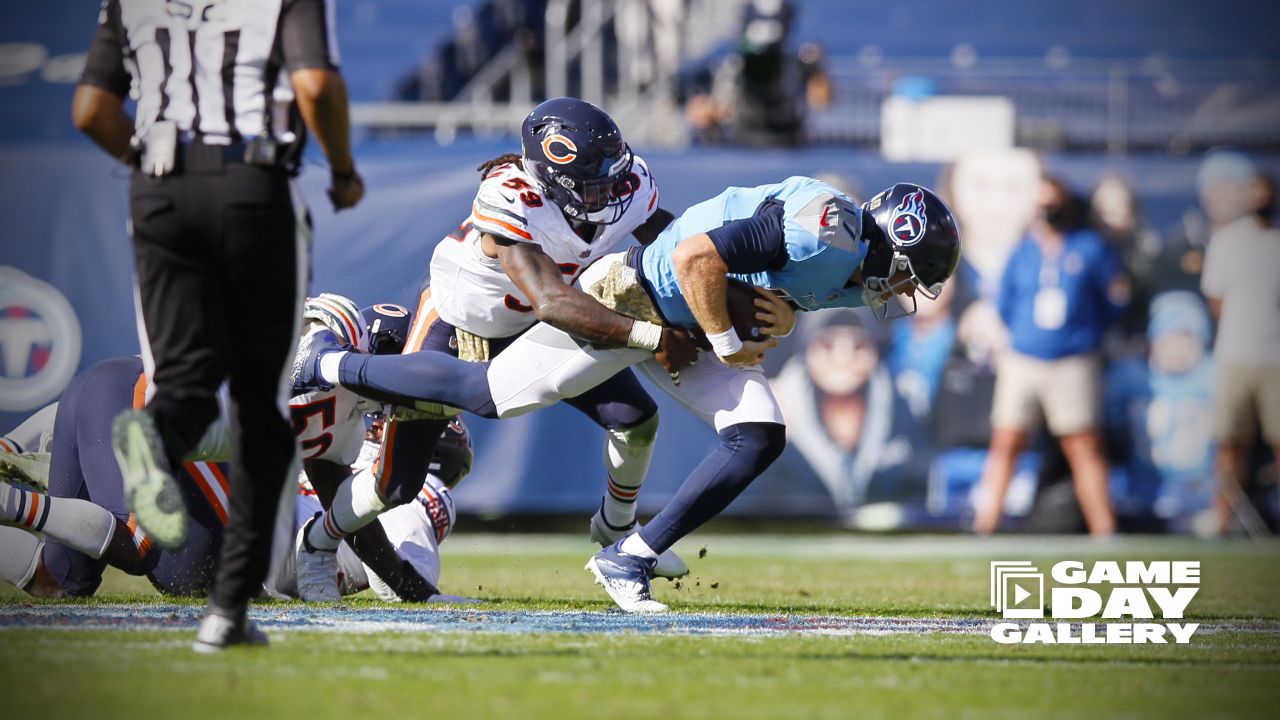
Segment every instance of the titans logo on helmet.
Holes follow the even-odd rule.
[[[925,214],[925,205],[923,192],[918,190],[907,195],[895,209],[891,218],[890,226],[894,241],[901,246],[907,246],[914,245],[922,239],[927,222]]]

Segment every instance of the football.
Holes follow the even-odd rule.
[[[759,330],[768,324],[756,318],[756,313],[760,310],[755,306],[755,301],[759,296],[754,286],[747,283],[730,277],[726,291],[727,307],[733,327],[742,340],[760,340]]]

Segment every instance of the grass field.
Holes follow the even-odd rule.
[[[1280,692],[1280,544],[1134,539],[1098,544],[1083,540],[812,536],[694,536],[679,547],[694,570],[680,585],[658,580],[656,592],[677,614],[644,621],[619,615],[581,567],[591,549],[584,538],[560,536],[458,536],[444,545],[444,589],[485,601],[459,609],[384,605],[363,596],[335,609],[271,602],[254,610],[271,631],[273,646],[203,657],[188,650],[196,604],[174,606],[137,579],[111,574],[94,601],[48,605],[10,592],[0,596],[0,670],[21,689],[6,697],[4,717],[76,718],[153,717],[488,717],[537,718],[974,717],[1275,717]],[[989,638],[988,559],[1199,559],[1203,565],[1202,587],[1187,614],[1203,626],[1189,645],[1084,646],[998,645]],[[151,612],[158,624],[137,624],[129,618]],[[45,619],[39,627],[21,626],[36,614]]]

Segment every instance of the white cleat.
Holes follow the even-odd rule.
[[[668,606],[652,598],[650,586],[654,561],[623,553],[617,543],[604,548],[588,561],[585,568],[595,576],[596,583],[602,586],[622,611],[629,613],[656,614],[669,612]]]
[[[598,509],[591,519],[590,528],[590,539],[603,547],[607,547],[628,535],[635,530],[636,525],[635,521],[624,527],[620,528],[611,525],[604,519],[602,511]],[[659,555],[656,565],[652,571],[655,576],[672,579],[676,579],[689,574],[690,569],[686,562],[677,554],[672,549],[668,549]]]
[[[298,596],[303,602],[341,602],[342,598],[338,583],[337,572],[336,551],[327,551],[313,548],[306,538],[308,531],[319,516],[318,513],[300,529],[295,539],[295,565]]]

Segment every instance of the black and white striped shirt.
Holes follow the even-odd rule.
[[[123,98],[128,93],[137,104],[135,133],[141,138],[157,120],[174,121],[186,141],[225,144],[261,135],[269,112],[272,134],[281,141],[292,141],[296,124],[289,73],[304,68],[337,69],[339,59],[333,20],[333,0],[104,0],[96,33],[81,82],[103,88]]]

